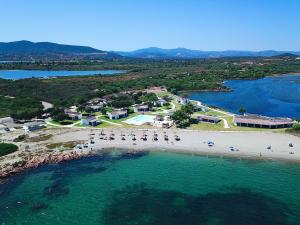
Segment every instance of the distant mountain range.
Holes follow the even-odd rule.
[[[142,49],[128,52],[115,52],[118,54],[126,57],[145,58],[151,59],[151,58],[155,59],[155,58],[159,59],[168,58],[209,58],[232,57],[270,57],[285,54],[287,53],[296,55],[300,55],[300,50],[299,52],[295,51],[277,51],[273,50],[259,51],[240,51],[236,50],[216,51],[209,51],[193,50],[184,48],[166,49],[159,48],[153,47]]]
[[[48,42],[38,42],[36,43],[28,41],[17,41],[15,42],[10,42],[6,43],[0,42],[0,61],[15,61],[22,60],[26,61],[39,60],[102,60],[117,59],[129,57],[133,58],[154,59],[165,59],[188,58],[209,58],[232,57],[269,57],[286,54],[300,55],[300,52],[294,51],[277,51],[273,50],[259,51],[238,51],[234,50],[222,51],[208,51],[192,50],[184,48],[166,49],[153,47],[127,52],[118,51],[114,52],[110,51],[104,51],[85,46],[66,45]]]
[[[54,60],[60,60],[83,59],[104,59],[117,58],[121,56],[112,52],[103,51],[89,47],[85,46],[81,46],[67,45],[48,42],[38,42],[36,43],[28,41],[17,41],[15,42],[10,42],[6,43],[0,42],[0,60]]]

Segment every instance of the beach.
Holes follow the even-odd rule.
[[[90,150],[95,151],[100,151],[104,149],[115,148],[131,150],[150,150],[191,152],[204,155],[213,155],[237,157],[285,160],[300,162],[300,138],[286,133],[268,132],[265,131],[261,132],[251,131],[247,132],[241,131],[200,131],[176,129],[120,129],[116,128],[108,129],[86,129],[74,128],[70,129],[66,128],[54,129],[46,129],[28,134],[32,138],[49,136],[48,140],[34,141],[29,141],[16,143],[19,147],[19,151],[11,155],[15,155],[25,151],[25,147],[30,149],[26,151],[31,154],[49,152],[47,145],[60,143],[75,142],[81,145],[82,149],[77,147],[70,149],[59,148],[53,150],[74,150],[78,152],[82,152]],[[0,137],[1,141],[11,142],[23,132],[19,130],[15,132],[3,134]],[[1,158],[0,165],[12,157],[8,155]],[[147,140],[142,140],[145,134]],[[153,140],[156,135],[158,140]],[[176,134],[179,140],[175,140]],[[291,142],[293,147],[288,146]],[[82,146],[86,143],[86,148]]]
[[[0,167],[1,177],[6,177],[30,168],[34,168],[47,163],[58,163],[64,161],[81,158],[111,149],[123,149],[130,152],[149,151],[165,151],[223,157],[231,157],[243,159],[274,160],[282,160],[291,162],[300,163],[300,138],[289,134],[272,132],[257,132],[253,131],[249,132],[235,131],[199,131],[176,129],[86,129],[75,128],[70,129],[66,128],[54,129],[50,128],[28,134],[29,137],[27,141],[17,143],[13,141],[22,131],[18,130],[12,133],[2,134],[1,141],[18,144],[19,148],[17,152],[4,156],[0,158]]]
[[[132,150],[152,150],[190,152],[207,155],[214,155],[238,157],[249,158],[278,159],[300,162],[300,138],[287,134],[268,132],[219,132],[182,130],[144,129],[137,130],[123,129],[107,129],[102,132],[106,135],[101,135],[102,130],[82,130],[67,132],[59,136],[53,137],[56,142],[70,141],[78,139],[82,139],[87,140],[88,147],[97,150],[112,148],[116,148]],[[114,134],[114,140],[109,140],[110,134]],[[177,141],[174,138],[176,134],[181,139]],[[153,140],[154,134],[157,134],[157,141]],[[100,139],[101,136],[106,136],[108,140]],[[95,143],[91,144],[88,140],[92,138]],[[146,134],[147,140],[140,139]],[[169,140],[163,140],[166,134]],[[212,146],[208,146],[208,142],[213,142]],[[134,134],[136,138],[135,142],[132,139]],[[289,143],[293,143],[293,147],[289,147]],[[121,135],[124,135],[124,140],[122,140]],[[233,146],[233,151],[229,148]],[[270,150],[267,146],[271,146]]]

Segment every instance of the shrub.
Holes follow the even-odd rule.
[[[4,143],[0,143],[0,157],[14,152],[18,150],[18,146],[17,146],[13,144]]]

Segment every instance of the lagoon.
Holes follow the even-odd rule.
[[[56,77],[71,76],[78,76],[105,75],[111,75],[124,73],[124,71],[116,70],[104,70],[84,71],[71,71],[63,70],[55,71],[35,70],[0,70],[0,78],[9,79],[16,79],[33,78],[31,77],[40,78]]]
[[[298,164],[289,164],[281,162],[269,162],[214,158],[181,154],[158,152],[146,152],[142,154],[133,155],[116,150],[106,154],[58,164],[47,165],[10,178],[6,183],[0,185],[0,224],[44,225],[53,224],[62,225],[66,224],[113,225],[128,224],[151,225],[180,225],[185,224],[194,225],[239,225],[243,224],[252,225],[299,225],[300,217],[300,168]]]
[[[267,77],[256,80],[231,80],[225,81],[225,86],[229,87],[232,91],[230,92],[192,92],[189,97],[194,100],[198,100],[206,104],[219,107],[234,113],[238,113],[240,107],[244,107],[248,113],[259,114],[269,116],[299,118],[300,116],[300,75],[293,74],[295,75],[287,75]]]

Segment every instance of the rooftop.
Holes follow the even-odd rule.
[[[137,105],[134,107],[141,109],[146,109],[150,107],[147,105]]]
[[[197,116],[198,119],[202,119],[209,120],[219,121],[220,119],[220,118],[215,116],[209,115],[201,115]]]
[[[127,114],[127,111],[123,110],[115,110],[111,112],[108,113],[112,114],[117,115],[122,115]]]
[[[264,116],[256,115],[252,114],[247,114],[243,115],[236,115],[234,119],[234,122],[237,123],[243,123],[254,124],[265,125],[269,126],[273,125],[292,124],[293,122],[293,120],[289,118],[268,117]]]
[[[30,122],[24,123],[24,126],[29,126],[27,127],[36,126],[40,126],[45,125],[45,122],[43,121],[34,121]]]

